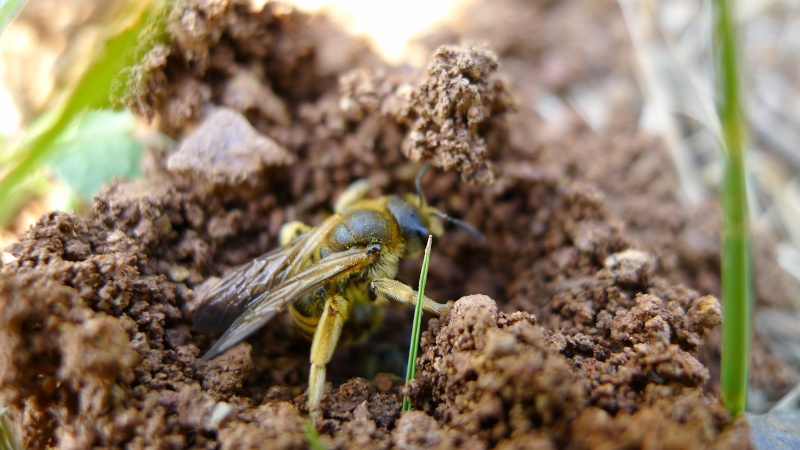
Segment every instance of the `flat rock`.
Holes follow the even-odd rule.
[[[177,173],[188,174],[216,186],[236,186],[244,184],[255,185],[268,168],[288,166],[295,159],[285,148],[270,138],[260,133],[252,127],[245,117],[232,109],[220,108],[212,113],[194,130],[183,141],[175,154],[171,156],[168,162],[168,170]]]

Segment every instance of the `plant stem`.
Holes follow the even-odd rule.
[[[422,305],[423,305],[424,293],[429,263],[432,241],[432,235],[429,235],[425,250],[422,268],[420,275],[417,299],[415,309],[410,346],[408,363],[406,375],[406,385],[415,377],[416,363],[419,345],[421,323],[423,310]],[[403,401],[402,410],[405,411],[412,409],[408,397],[404,396]]]
[[[749,355],[749,310],[752,298],[749,266],[748,215],[744,156],[745,132],[739,88],[737,57],[737,35],[732,1],[714,0],[714,24],[718,93],[718,112],[720,119],[723,144],[723,178],[721,188],[722,226],[722,294],[724,318],[722,326],[723,341],[722,348],[721,399],[732,416],[743,413],[746,403],[747,379]]]

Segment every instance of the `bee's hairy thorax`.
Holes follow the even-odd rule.
[[[377,259],[357,273],[339,279],[314,291],[290,306],[290,313],[302,334],[312,339],[327,299],[332,295],[342,295],[349,303],[348,319],[344,325],[340,346],[361,341],[378,326],[381,316],[381,307],[369,299],[367,288],[369,281],[382,278],[392,278],[396,276],[401,258],[417,251],[420,230],[426,230],[417,215],[406,201],[398,196],[387,196],[376,199],[360,201],[347,210],[328,220],[339,220],[324,239],[324,243],[309,263],[313,264],[332,253],[343,251],[355,246],[379,245],[381,249]]]

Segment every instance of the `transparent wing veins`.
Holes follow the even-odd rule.
[[[247,337],[270,320],[290,303],[297,300],[304,295],[336,278],[359,270],[371,262],[375,255],[366,247],[355,247],[345,251],[332,254],[296,275],[278,284],[272,289],[261,294],[250,303],[250,307],[239,316],[222,336],[199,361],[207,361],[221,354]]]
[[[194,330],[206,333],[222,333],[263,294],[272,290],[275,286],[303,270],[310,265],[312,255],[321,244],[327,234],[337,222],[330,217],[317,227],[293,240],[284,246],[273,250],[231,271],[209,290],[201,305],[197,308],[194,319]]]

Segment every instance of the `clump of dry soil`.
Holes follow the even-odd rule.
[[[440,300],[461,298],[448,315],[431,321],[423,338],[418,379],[407,389],[416,411],[401,414],[402,379],[389,373],[405,350],[411,311],[388,309],[382,329],[363,347],[338,350],[329,369],[329,387],[318,429],[329,448],[491,448],[601,448],[662,446],[666,448],[748,448],[748,429],[729,418],[711,389],[708,366],[697,358],[710,352],[706,337],[722,320],[718,300],[675,282],[663,262],[643,227],[652,211],[640,209],[637,221],[581,169],[586,151],[549,137],[514,89],[545,69],[522,70],[519,61],[544,52],[551,72],[557,70],[559,42],[545,43],[530,35],[515,46],[500,38],[500,55],[482,46],[447,46],[434,51],[427,71],[410,72],[386,66],[360,41],[345,34],[323,16],[310,16],[273,2],[255,11],[243,1],[184,0],[176,6],[169,20],[171,43],[151,50],[141,67],[130,103],[180,143],[177,153],[150,152],[145,179],[114,182],[99,195],[87,217],[55,212],[43,218],[7,251],[17,258],[0,273],[0,388],[0,401],[9,407],[25,444],[30,447],[297,448],[307,445],[303,430],[309,345],[294,332],[289,317],[277,317],[260,334],[205,365],[195,363],[215,338],[191,331],[191,316],[203,290],[229,269],[273,248],[279,227],[289,219],[317,223],[328,214],[330,201],[353,180],[369,176],[386,192],[409,192],[418,168],[406,158],[459,172],[435,171],[422,183],[430,203],[484,231],[488,243],[479,248],[463,230],[453,229],[434,248],[426,294]],[[657,145],[624,127],[609,131],[640,156],[658,152]],[[520,8],[520,18],[559,18],[565,10],[546,2]],[[399,279],[414,284],[420,262],[403,262]],[[668,191],[659,187],[639,193],[658,199]],[[652,183],[661,187],[670,180],[659,176]],[[667,216],[654,209],[658,224]],[[606,70],[607,60],[591,69]]]

